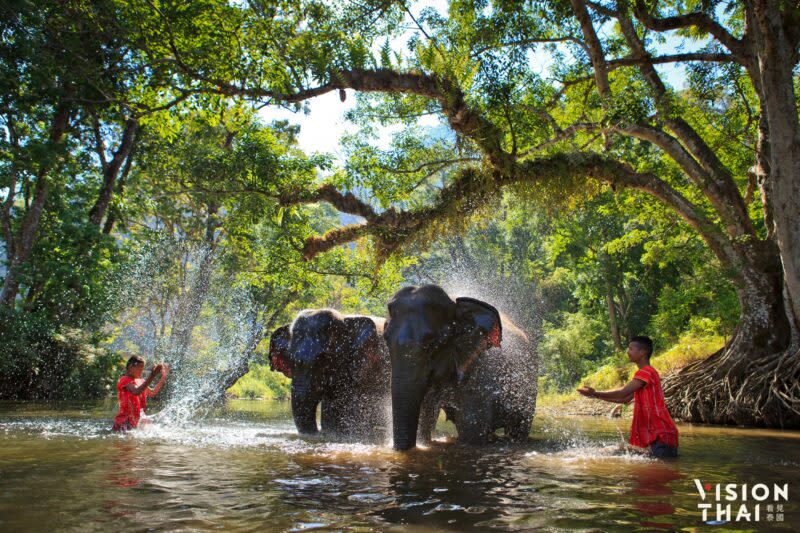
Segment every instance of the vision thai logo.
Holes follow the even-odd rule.
[[[718,484],[703,483],[698,479],[693,479],[701,500],[698,504],[698,508],[702,513],[702,521],[708,524],[722,524],[732,522],[782,522],[784,518],[784,503],[789,501],[789,487],[787,482],[782,485],[775,483],[771,485],[760,483],[750,485],[733,483]]]

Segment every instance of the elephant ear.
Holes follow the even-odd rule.
[[[386,350],[385,343],[382,336],[383,320],[366,316],[355,316],[344,318],[349,344],[354,354],[357,354],[370,366],[378,364],[386,355]],[[375,322],[380,320],[380,324]]]
[[[463,379],[470,368],[483,351],[492,347],[500,347],[502,339],[502,327],[500,315],[496,308],[482,301],[466,297],[456,298],[456,322],[459,327],[458,342],[458,349],[455,355],[456,374],[459,380]]]
[[[291,334],[290,325],[285,325],[276,329],[272,334],[270,338],[269,353],[268,358],[271,370],[280,372],[286,375],[287,377],[292,378],[292,374],[288,359],[288,352]]]

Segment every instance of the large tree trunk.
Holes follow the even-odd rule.
[[[758,38],[756,49],[760,78],[762,113],[766,113],[769,145],[769,176],[768,180],[771,214],[774,224],[774,232],[780,251],[793,322],[800,328],[800,244],[800,125],[794,89],[793,71],[798,59],[795,37],[788,34],[788,25],[793,23],[792,13],[781,13],[782,3],[773,0],[753,2],[752,6]],[[787,10],[792,9],[790,1],[783,6]]]
[[[204,244],[193,280],[179,308],[170,338],[169,356],[173,363],[179,367],[191,343],[192,334],[200,316],[200,312],[209,290],[216,257],[216,230],[218,226],[216,215],[218,208],[214,206],[209,206],[208,211],[206,234]]]
[[[89,213],[89,221],[99,226],[102,222],[110,204],[120,173],[130,165],[130,159],[138,137],[139,125],[137,119],[129,119],[125,125],[119,146],[112,159],[103,167],[103,181],[96,200]]]
[[[779,427],[800,427],[800,358],[795,350],[790,347],[793,326],[788,319],[783,296],[783,274],[778,254],[763,250],[757,263],[743,268],[736,288],[741,306],[740,321],[729,343],[720,350],[705,360],[689,365],[664,381],[665,394],[671,414],[678,419],[698,422]]]

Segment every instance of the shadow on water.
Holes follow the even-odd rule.
[[[399,454],[390,447],[298,438],[286,403],[236,401],[199,419],[178,425],[156,424],[123,436],[108,431],[114,405],[73,406],[0,405],[0,529],[6,531],[47,530],[43,517],[57,517],[60,529],[85,531],[110,529],[201,530],[219,529],[292,531],[311,530],[383,531],[576,530],[628,531],[691,530],[702,527],[694,478],[711,483],[789,482],[791,491],[782,522],[770,523],[770,529],[797,530],[800,517],[792,496],[800,480],[796,450],[800,432],[681,426],[681,458],[666,463],[619,451],[629,422],[618,420],[538,417],[527,445],[462,446],[453,444],[450,424],[440,423],[437,439],[430,447]],[[725,529],[755,529],[753,524],[726,524]]]

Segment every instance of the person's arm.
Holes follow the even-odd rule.
[[[133,382],[129,383],[125,386],[125,390],[137,396],[143,393],[149,386],[156,377],[158,375],[162,372],[162,365],[155,365],[155,366],[146,380],[141,385],[137,387]]]
[[[633,398],[634,392],[644,387],[647,383],[639,378],[634,378],[622,388],[609,391],[596,391],[591,387],[584,387],[577,390],[581,395],[592,398],[595,398],[614,403],[620,403],[622,404],[630,402]]]
[[[156,396],[162,388],[166,379],[169,369],[168,365],[164,364],[162,366],[160,381],[156,385],[153,390],[149,391],[149,396]]]

